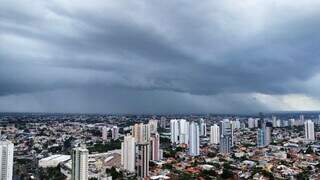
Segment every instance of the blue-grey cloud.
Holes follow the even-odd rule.
[[[121,112],[134,111],[138,112],[191,111],[207,112],[214,111],[244,111],[269,109],[246,95],[256,93],[275,95],[302,94],[316,98],[316,92],[309,90],[317,87],[315,78],[319,73],[319,47],[320,37],[317,33],[320,29],[318,20],[320,4],[317,0],[305,2],[295,2],[274,0],[266,2],[261,0],[237,2],[227,0],[222,2],[204,1],[200,3],[194,1],[156,2],[141,1],[137,2],[113,1],[104,2],[98,1],[87,2],[83,1],[72,2],[59,0],[53,1],[20,1],[4,0],[0,4],[0,96],[7,97],[20,96],[25,98],[24,103],[35,103],[25,96],[39,96],[43,93],[52,93],[51,98],[45,98],[49,103],[55,95],[61,98],[69,95],[70,89],[76,89],[77,98],[70,99],[70,104],[82,104],[87,101],[97,105],[90,108],[85,105],[66,111],[102,111],[112,103],[116,107],[106,112]],[[113,95],[117,97],[125,97],[117,107],[114,102],[93,103]],[[62,106],[53,104],[39,111],[57,111]],[[185,94],[190,96],[187,105],[183,98],[176,99],[177,96],[188,98]],[[151,97],[159,106],[149,106]],[[141,106],[136,106],[136,99],[131,96],[139,97]],[[114,89],[127,92],[119,96]],[[0,110],[9,110],[14,108],[0,107]],[[201,106],[200,101],[213,108]],[[4,98],[1,106],[6,105]],[[184,104],[181,108],[172,108]],[[241,108],[244,103],[248,108]],[[163,94],[168,94],[165,99]],[[76,99],[82,99],[79,103]]]

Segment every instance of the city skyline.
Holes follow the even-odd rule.
[[[264,114],[260,113],[253,116],[243,116],[227,115],[223,116],[209,115],[160,116],[150,115],[139,116],[125,115],[68,114],[47,114],[14,113],[10,114],[0,114],[1,150],[2,154],[0,160],[2,176],[6,179],[28,178],[35,179],[72,179],[76,180],[119,179],[237,179],[320,179],[320,155],[320,117],[319,113],[313,114]]]
[[[147,1],[131,2],[113,1],[103,2],[96,0],[88,2],[84,1],[77,2],[29,0],[22,2],[15,0],[2,0],[0,7],[0,112],[59,112],[82,113],[225,113],[248,113],[280,111],[320,110],[319,90],[320,86],[316,83],[320,80],[318,53],[320,49],[317,45],[320,40],[318,23],[320,2],[316,0],[293,2],[286,0],[224,1],[220,2],[204,1],[200,3],[195,1],[155,2],[151,3]]]

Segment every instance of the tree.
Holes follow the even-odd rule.
[[[171,157],[175,157],[176,153],[176,150],[174,150],[171,148],[170,148],[166,151],[164,151],[164,157],[167,158]]]
[[[216,156],[216,153],[210,151],[210,152],[207,153],[207,157],[211,157],[211,158]]]
[[[179,171],[177,174],[179,175],[171,179],[183,180],[192,179],[196,179],[191,176],[193,175],[189,175],[191,174],[185,172]]]
[[[213,170],[203,170],[200,174],[199,176],[201,177],[205,177],[204,178],[209,180],[210,179],[214,179],[211,177],[213,177],[217,176],[217,173]]]
[[[123,174],[122,173],[117,171],[115,167],[110,168],[112,169],[106,169],[106,174],[110,174],[108,175],[112,176],[113,179],[123,179]]]
[[[304,170],[304,171],[300,173],[297,175],[297,179],[302,180],[308,180],[309,179],[309,175],[310,171],[308,170]]]
[[[308,147],[305,152],[305,154],[313,154],[314,152],[311,147],[312,146],[308,146]]]
[[[181,152],[185,151],[185,148],[181,147],[178,147],[175,149],[177,152]]]
[[[40,179],[57,180],[63,180],[67,178],[60,172],[60,165],[56,166],[58,167],[42,168],[41,168],[39,173],[40,175]]]
[[[173,168],[172,164],[165,164],[161,167],[164,169],[172,170]]]
[[[228,179],[233,177],[233,173],[231,168],[230,163],[224,163],[223,168],[223,174],[222,172],[221,176],[223,179]]]
[[[273,173],[263,169],[261,172],[264,176],[268,177],[270,180],[274,180],[275,178],[273,174],[271,174]]]
[[[94,129],[89,129],[91,130],[87,130],[87,132],[92,134],[94,136],[101,137],[102,136],[102,132],[100,130]]]
[[[111,140],[110,142],[104,143],[100,143],[102,142],[94,144],[93,146],[88,148],[89,151],[92,152],[96,152],[101,153],[106,152],[111,150],[120,149],[121,147],[121,142],[118,138],[118,140]]]

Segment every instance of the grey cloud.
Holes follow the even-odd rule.
[[[245,103],[238,94],[260,93],[271,94],[310,93],[305,87],[307,81],[308,88],[317,82],[309,82],[319,71],[319,49],[317,45],[320,40],[318,19],[320,15],[316,10],[320,5],[317,1],[310,1],[310,5],[298,4],[287,1],[264,2],[259,0],[242,4],[234,3],[230,1],[220,2],[205,1],[201,3],[191,1],[157,2],[151,3],[147,1],[133,2],[108,2],[94,1],[89,3],[80,0],[77,4],[61,1],[32,1],[24,3],[4,0],[0,4],[0,97],[28,93],[42,94],[40,92],[62,90],[67,97],[67,93],[63,89],[74,89],[85,91],[77,94],[80,99],[88,89],[99,91],[99,93],[88,93],[88,99],[100,99],[113,93],[111,89],[118,88],[134,96],[140,93],[147,94],[140,109],[132,109],[140,112],[143,107],[147,108],[148,97],[161,101],[162,97],[161,91],[172,94],[169,97],[189,95],[194,103],[200,100],[205,104],[211,101],[219,104],[218,109],[237,109],[242,105],[230,106]],[[121,104],[132,104],[137,99],[127,98]],[[230,104],[219,100],[220,96],[228,97]],[[177,110],[197,108],[191,102],[189,106]],[[250,102],[247,106],[263,109],[257,106]],[[154,107],[154,112],[161,109],[163,107]],[[102,102],[98,108],[108,105]],[[205,107],[197,106],[199,112]],[[76,103],[75,97],[72,101]],[[245,97],[250,101],[250,97]]]
[[[268,110],[261,104],[254,99],[235,94],[231,95],[222,94],[215,96],[209,96],[193,95],[186,93],[179,93],[167,91],[156,91],[134,90],[129,90],[121,88],[102,88],[98,89],[90,88],[83,88],[79,89],[75,88],[59,90],[39,92],[32,94],[23,94],[0,97],[0,105],[3,111],[12,111],[12,109],[22,112],[40,112],[60,112],[105,113],[179,113],[183,112],[194,113],[208,113],[212,112],[227,113],[233,112],[232,109],[236,108],[237,112],[246,113],[256,113],[262,110]]]

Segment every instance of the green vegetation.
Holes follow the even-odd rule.
[[[258,173],[264,176],[269,178],[270,180],[274,180],[275,178],[273,174],[271,174],[273,173],[266,170],[261,167],[254,166],[252,171],[252,175],[254,175]]]
[[[274,180],[275,178],[272,172],[266,171],[268,170],[263,169],[261,173],[266,177],[267,177],[271,180]]]
[[[254,166],[252,169],[252,175],[256,175],[254,174],[259,173],[262,171],[262,168],[260,167]]]
[[[196,160],[191,163],[191,167],[197,167],[198,166],[198,162]]]
[[[217,176],[217,173],[213,170],[203,170],[199,175],[200,177],[204,177],[206,180],[213,179]]]
[[[94,152],[101,153],[106,152],[111,150],[120,149],[121,147],[121,142],[118,138],[118,140],[112,140],[109,142],[105,143],[99,142],[101,143],[97,143],[90,147],[88,147],[89,152]]]
[[[66,178],[60,171],[60,165],[56,166],[58,167],[52,168],[40,168],[40,179],[55,180],[65,180]]]
[[[171,157],[175,158],[175,156],[177,152],[181,152],[185,151],[185,148],[179,147],[174,148],[171,146],[169,146],[166,150],[165,152],[164,150],[164,157],[167,158]]]
[[[224,179],[228,179],[233,177],[233,174],[232,169],[229,162],[227,162],[223,164],[223,173],[221,174],[221,178]]]
[[[171,144],[171,140],[168,138],[164,137],[160,137],[160,142],[163,143]]]
[[[70,137],[64,141],[63,144],[63,151],[68,154],[72,153],[71,152],[72,146],[72,142],[76,139],[74,137]]]
[[[253,143],[242,143],[243,146],[248,148],[249,147],[253,147],[257,145]]]
[[[217,153],[215,153],[210,151],[207,153],[207,157],[212,158],[217,156]]]
[[[283,160],[280,160],[279,163],[280,165],[291,166],[291,163],[287,161]]]
[[[308,147],[305,152],[305,154],[313,154],[314,152],[311,147],[312,146],[308,146]]]
[[[173,168],[172,164],[165,164],[161,167],[164,169],[172,170]]]
[[[178,180],[179,179],[180,180],[193,179],[195,178],[191,177],[193,176],[188,173],[182,172],[179,176]]]
[[[185,150],[185,148],[180,147],[176,147],[175,151],[176,150],[178,152],[184,152]]]
[[[89,129],[91,130],[87,130],[87,132],[93,134],[91,135],[101,137],[102,136],[102,132],[100,130],[94,129]]]
[[[115,167],[110,168],[112,169],[106,169],[106,174],[110,175],[111,177],[112,175],[112,179],[123,179],[123,175],[122,172],[118,172]]]
[[[232,156],[233,159],[240,161],[244,161],[250,159],[246,156],[248,155],[244,155],[240,157],[236,157],[234,153]]]
[[[173,150],[167,150],[166,152],[165,150],[163,156],[166,158],[175,157],[175,153],[177,153]]]
[[[217,169],[218,169],[222,166],[218,163],[207,163],[211,165],[212,165]]]
[[[62,147],[60,146],[56,146],[48,148],[48,150],[49,152],[54,154],[59,153],[62,151]]]
[[[305,170],[297,175],[297,179],[302,180],[308,180],[309,179],[309,175],[310,171],[306,169],[307,170]]]
[[[182,180],[193,179],[197,179],[195,178],[190,174],[182,171],[177,171],[176,169],[175,174],[177,174],[170,179],[177,180]]]

